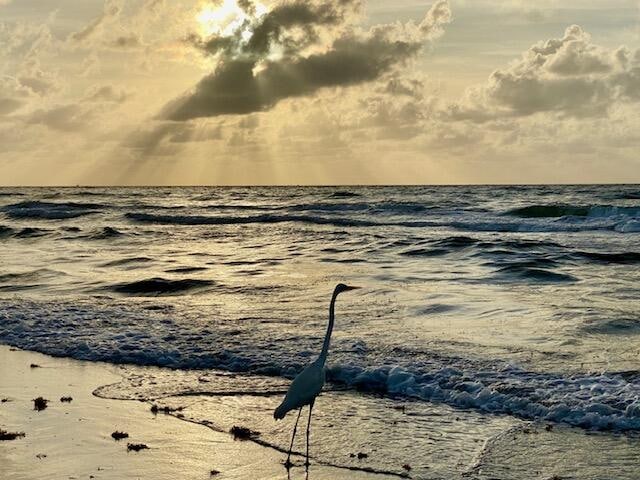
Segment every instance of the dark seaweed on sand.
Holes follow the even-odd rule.
[[[234,440],[249,440],[256,437],[260,435],[260,432],[250,430],[249,428],[240,426],[234,426],[230,429],[230,433],[234,436]]]
[[[66,403],[70,403],[73,399],[72,397],[68,396],[64,396],[60,398],[60,402]]]
[[[151,411],[154,415],[160,412],[166,414],[170,414],[176,412],[182,411],[185,407],[171,407],[167,406],[161,407],[155,404],[153,404],[150,409]]]
[[[24,432],[10,432],[0,429],[0,441],[3,441],[14,440],[18,438],[26,436]]]
[[[129,437],[128,433],[119,431],[114,431],[111,435],[112,438],[117,441]]]
[[[137,444],[132,443],[128,443],[127,446],[127,451],[135,451],[137,452],[141,450],[148,449],[149,447],[145,444],[141,443]]]
[[[48,405],[49,400],[45,399],[42,397],[38,397],[33,400],[34,404],[34,410],[39,411],[41,411],[47,408],[47,403]]]
[[[352,453],[349,454],[350,458],[358,458],[359,460],[368,458],[368,454],[361,452],[356,453],[358,454]]]

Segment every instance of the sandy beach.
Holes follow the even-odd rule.
[[[234,441],[232,435],[178,419],[170,415],[153,415],[147,402],[111,400],[96,397],[91,393],[99,386],[120,381],[117,366],[57,358],[0,345],[0,399],[5,400],[0,405],[0,429],[12,432],[25,432],[24,438],[0,442],[0,477],[5,480],[50,479],[209,479],[287,479],[283,466],[284,454],[250,441]],[[341,479],[394,478],[312,464],[309,478],[322,479]],[[41,396],[49,400],[47,409],[35,412],[33,399]],[[127,451],[127,443],[145,443],[149,448],[138,452]],[[304,478],[304,468],[298,466],[291,471],[291,479]],[[113,431],[128,432],[129,438],[117,441],[110,437]],[[72,396],[72,402],[60,402],[61,397]]]

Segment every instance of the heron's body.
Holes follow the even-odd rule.
[[[335,302],[338,295],[342,292],[359,288],[357,287],[352,287],[342,284],[338,284],[335,288],[331,299],[329,311],[329,320],[326,334],[321,352],[318,358],[304,369],[296,376],[291,384],[283,401],[274,411],[274,417],[276,420],[283,419],[289,411],[299,409],[299,413],[294,428],[291,443],[287,460],[285,464],[287,468],[291,466],[290,459],[291,452],[302,407],[309,405],[309,419],[307,425],[307,460],[306,464],[308,465],[309,441],[309,437],[311,414],[316,398],[320,393],[325,382],[325,365],[328,354],[329,346],[334,323]]]
[[[319,358],[309,365],[295,377],[281,405],[275,411],[273,416],[277,419],[282,419],[289,411],[298,409],[311,404],[320,393],[325,382],[325,375],[324,362]]]

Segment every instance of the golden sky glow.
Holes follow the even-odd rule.
[[[196,14],[196,19],[199,25],[199,31],[203,36],[220,35],[229,35],[241,26],[246,21],[250,18],[238,4],[236,0],[224,0],[219,3],[207,3],[202,5],[200,11]],[[268,11],[267,7],[258,2],[255,2],[256,16],[261,17]],[[248,28],[243,30],[243,38],[246,40],[252,34]]]
[[[0,2],[0,184],[258,184],[640,182],[637,133],[640,129],[640,10],[636,0],[585,0],[530,2],[487,0],[315,1],[186,0],[180,3],[166,0],[5,0]]]

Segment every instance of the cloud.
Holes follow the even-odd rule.
[[[352,28],[347,22],[359,6],[359,2],[344,0],[323,1],[314,3],[299,1],[277,4],[270,12],[260,16],[247,19],[229,35],[217,35],[201,40],[192,36],[189,40],[204,52],[220,58],[216,69],[200,81],[192,91],[168,104],[161,113],[161,117],[176,121],[230,114],[245,114],[269,109],[284,99],[311,95],[323,88],[352,86],[375,80],[417,55],[427,43],[441,35],[443,25],[452,20],[447,0],[436,1],[419,26],[412,23],[375,26],[365,32]],[[333,32],[333,39],[322,45],[322,36],[326,29]],[[245,11],[252,12],[250,2],[244,2]]]
[[[89,92],[85,99],[86,102],[96,102],[119,103],[125,102],[131,95],[130,93],[122,89],[119,89],[111,85],[102,85],[104,86],[95,87]]]
[[[21,84],[19,80],[13,77],[5,76],[0,78],[0,118],[4,115],[8,115],[22,108],[27,102],[29,98],[33,93],[28,88]]]
[[[94,36],[98,32],[103,29],[104,25],[118,17],[122,11],[122,7],[119,1],[113,0],[105,0],[104,8],[102,14],[100,15],[79,31],[73,33],[68,37],[72,41],[78,43],[84,42]]]
[[[593,44],[589,35],[580,26],[574,25],[566,29],[564,36],[535,44],[507,68],[494,71],[485,85],[469,89],[464,100],[449,107],[448,113],[451,118],[461,120],[485,121],[498,118],[513,117],[522,117],[544,112],[555,113],[567,116],[584,117],[606,115],[612,106],[622,101],[640,101],[640,51],[631,52],[625,47],[610,49]]]
[[[27,119],[27,123],[43,125],[55,130],[66,132],[76,132],[85,129],[94,118],[94,111],[84,108],[78,104],[65,104],[46,109],[39,109],[31,113]]]
[[[110,42],[110,46],[117,49],[134,49],[142,46],[142,42],[139,36],[135,33],[130,33],[128,34],[120,35]]]

